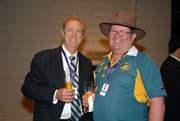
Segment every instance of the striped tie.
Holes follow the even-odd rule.
[[[71,104],[71,117],[73,121],[79,121],[79,120],[81,116],[80,104],[81,106],[80,102],[81,104],[80,100],[79,91],[78,92],[79,88],[79,86],[78,77],[76,73],[75,76],[71,75],[71,78],[72,76],[74,80],[73,83],[73,87],[76,88],[77,88],[77,94],[76,95],[78,96],[75,96],[74,100]],[[73,56],[68,57],[70,58],[71,62],[70,63],[70,67],[73,72],[75,71],[75,57]]]

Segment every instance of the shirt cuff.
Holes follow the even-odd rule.
[[[53,104],[57,104],[58,100],[59,99],[54,98],[56,97],[57,90],[56,89],[53,97]]]

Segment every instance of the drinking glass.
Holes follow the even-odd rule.
[[[85,93],[85,97],[88,98],[91,96],[92,96],[93,92],[93,82],[91,81],[85,81],[84,84]],[[86,112],[89,112],[89,107],[87,107],[85,108]]]
[[[72,89],[73,78],[72,77],[70,73],[66,73],[65,78],[65,87],[68,89]],[[68,77],[68,75],[69,75],[69,76]]]

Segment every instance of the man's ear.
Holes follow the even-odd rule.
[[[132,33],[132,44],[136,38],[137,34],[136,36],[136,33]]]
[[[85,37],[85,35],[82,35],[82,41]]]
[[[61,34],[62,38],[64,38],[64,34],[65,34],[63,30],[61,30]]]

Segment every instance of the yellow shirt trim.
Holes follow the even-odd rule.
[[[139,70],[137,68],[137,75],[135,84],[134,95],[137,101],[141,103],[147,103],[147,106],[150,106],[149,99],[149,98],[144,87],[141,77]]]
[[[120,59],[116,60],[113,64],[113,61],[111,61],[111,67],[115,65],[119,60]],[[112,54],[108,54],[107,56],[110,62]],[[126,55],[126,54],[122,57],[124,58]]]

